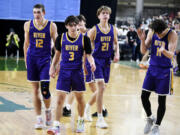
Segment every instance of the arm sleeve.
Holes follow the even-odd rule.
[[[84,37],[84,49],[86,54],[91,54],[92,51],[91,44],[89,37],[85,36]]]
[[[61,53],[61,38],[62,34],[61,34],[56,38],[55,45],[56,50],[60,51]]]

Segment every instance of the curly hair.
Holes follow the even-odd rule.
[[[157,19],[155,20],[151,23],[149,27],[156,33],[161,34],[167,27],[168,29],[167,23],[166,25],[166,21],[165,23],[162,19]]]

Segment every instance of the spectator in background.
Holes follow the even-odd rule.
[[[180,23],[180,11],[178,12],[177,13],[177,19]]]
[[[174,27],[176,32],[178,36],[178,40],[176,50],[176,59],[175,59],[177,62],[177,69],[175,66],[176,69],[174,74],[177,76],[180,76],[180,23],[177,19],[174,23]]]
[[[129,30],[127,34],[127,38],[126,39],[129,46],[131,47],[132,51],[132,60],[136,61],[134,60],[137,60],[135,58],[135,54],[137,43],[136,44],[137,34],[135,30],[133,25],[132,24],[129,28]]]
[[[13,28],[10,28],[10,32],[7,36],[6,40],[7,40],[6,46],[7,50],[7,56],[11,56],[9,55],[15,56],[17,51],[19,48],[19,42],[20,40],[18,36],[15,32]]]
[[[135,49],[135,53],[134,60],[136,60],[136,61],[139,65],[139,61],[141,61],[142,57],[142,55],[140,51],[140,46],[141,42],[139,38],[138,37],[137,35],[136,39],[136,43],[137,45]]]

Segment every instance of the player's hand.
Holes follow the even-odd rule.
[[[115,54],[113,61],[114,63],[115,61],[115,63],[119,61],[119,53]]]
[[[50,67],[49,75],[53,78],[55,78],[56,74],[56,71],[53,65]]]
[[[166,44],[162,45],[160,49],[158,51],[159,53],[163,53],[165,50],[165,45]]]
[[[94,61],[93,63],[91,63],[90,67],[91,65],[91,70],[93,73],[96,69],[96,67]]]
[[[137,46],[137,43],[135,42],[132,44],[135,46]]]
[[[86,67],[84,63],[84,71],[85,75],[88,75],[88,72]]]
[[[27,69],[27,65],[26,58],[24,60],[26,69]]]
[[[141,41],[145,41],[146,35],[145,34],[145,30],[143,30],[140,28],[138,28],[137,31],[138,36]]]
[[[56,68],[55,69],[55,76],[59,74],[60,68],[60,64],[57,64]]]

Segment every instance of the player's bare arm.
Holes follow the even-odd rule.
[[[153,32],[150,28],[147,36],[147,37],[146,39],[145,31],[140,29],[140,27],[137,31],[138,36],[141,41],[140,50],[141,48],[141,53],[144,54],[145,54],[149,47],[150,47],[152,39],[153,33]]]
[[[90,37],[91,45],[95,46],[94,45],[94,42],[96,34],[96,27],[94,26],[93,28],[89,30],[88,35],[89,39]]]
[[[24,27],[24,40],[25,38],[24,43],[24,48],[23,46],[24,52],[24,57],[25,65],[27,68],[26,64],[27,50],[29,46],[29,31],[30,21],[26,21],[28,22],[25,22]]]
[[[96,68],[95,64],[94,59],[91,54],[86,54],[86,56],[88,60],[88,62],[89,62],[91,67],[91,71],[94,72]]]
[[[119,51],[118,38],[117,29],[118,28],[114,27],[114,47],[115,51],[114,54],[115,52],[114,57],[114,62],[118,62],[119,60]]]
[[[174,55],[175,50],[177,45],[177,41],[178,37],[175,31],[174,31],[170,32],[170,33],[168,37],[169,45],[168,46],[168,50],[166,50],[164,46],[160,46],[162,47],[159,49],[159,52],[164,54],[164,55],[170,59],[172,59]]]
[[[55,23],[51,23],[51,39],[52,37],[54,44],[55,42],[55,41],[58,35],[57,32],[57,27]]]
[[[55,55],[53,58],[53,59],[50,69],[49,73],[52,78],[56,78],[55,77],[58,71],[58,67],[57,69],[58,65],[58,64],[60,60],[60,53],[61,55],[60,51],[56,50]]]

